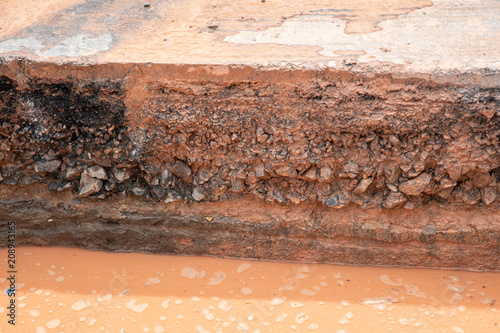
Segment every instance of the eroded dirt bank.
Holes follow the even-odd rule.
[[[494,72],[433,75],[400,76],[359,67],[355,70],[268,70],[237,66],[192,66],[113,64],[89,66],[61,65],[15,61],[0,64],[0,169],[2,220],[14,219],[19,222],[21,244],[76,245],[102,249],[207,254],[270,259],[484,269],[499,269],[499,243],[500,155],[499,151],[500,119],[499,74]],[[126,204],[125,215],[115,216],[115,203]],[[54,198],[69,201],[58,206]],[[245,214],[247,203],[252,214]]]

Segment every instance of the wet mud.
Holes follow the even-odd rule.
[[[298,263],[283,263],[183,256],[149,255],[134,253],[108,253],[66,248],[19,247],[17,251],[19,279],[15,287],[17,312],[16,326],[22,330],[40,333],[55,331],[74,332],[98,332],[102,331],[133,332],[329,332],[339,333],[372,331],[377,332],[397,331],[412,332],[498,332],[499,318],[500,273],[442,270],[360,267]],[[0,288],[9,290],[9,280],[0,276]],[[10,314],[6,304],[0,304],[0,313],[4,316]],[[6,262],[0,261],[0,269],[6,269]],[[6,250],[0,250],[0,255],[6,256]]]

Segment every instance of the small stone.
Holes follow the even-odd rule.
[[[454,189],[454,187],[449,187],[447,188],[446,188],[437,192],[436,195],[444,199],[447,199],[451,194]]]
[[[86,197],[92,194],[96,193],[100,191],[103,185],[103,184],[102,180],[91,177],[85,173],[82,173],[81,177],[80,178],[80,183],[79,190],[77,195],[80,197]]]
[[[17,180],[15,179],[10,178],[12,179],[8,179],[4,181],[4,184],[9,185],[17,185]]]
[[[0,174],[0,181],[4,180],[3,179],[3,177],[1,173]]]
[[[192,194],[193,199],[197,201],[201,201],[204,197],[203,189],[200,187],[198,186],[193,189]]]
[[[383,204],[384,207],[389,209],[394,208],[403,204],[407,201],[407,199],[402,192],[393,192],[391,191],[385,200]]]
[[[372,197],[367,200],[364,200],[364,202],[361,207],[363,209],[377,208],[377,209],[382,207],[384,199],[384,196],[382,192],[378,192]]]
[[[129,179],[133,174],[133,172],[132,171],[128,169],[124,169],[114,168],[112,171],[113,174],[115,179],[120,183],[121,183]]]
[[[106,183],[104,185],[105,190],[107,191],[111,191],[116,185],[116,183],[110,181],[106,181]]]
[[[244,187],[243,181],[240,179],[232,179],[231,182],[231,190],[236,193],[239,193],[243,191]]]
[[[359,166],[356,162],[350,161],[344,165],[344,168],[345,172],[350,176],[348,177],[354,178],[356,177],[359,170]]]
[[[276,201],[280,203],[284,203],[284,199],[282,195],[280,190],[276,188],[271,192],[271,194],[272,198],[276,200]]]
[[[218,196],[222,195],[227,192],[228,188],[228,186],[224,184],[219,184],[212,190],[212,194],[216,196]]]
[[[411,210],[415,208],[415,206],[411,201],[407,201],[403,207],[405,209]]]
[[[398,179],[401,174],[401,169],[397,164],[393,163],[392,164],[386,165],[385,165],[383,169],[385,174],[386,180],[386,182],[391,183],[395,183]]]
[[[456,182],[455,182],[450,179],[446,177],[445,177],[440,180],[438,185],[437,190],[440,190],[449,188],[453,188],[456,184]]]
[[[146,192],[144,187],[138,186],[134,186],[131,191],[132,191],[133,194],[137,196],[141,196],[145,194],[145,192]]]
[[[159,178],[160,184],[161,185],[165,187],[169,186],[172,180],[172,174],[170,170],[166,169],[164,169],[164,170],[160,172]]]
[[[369,186],[370,186],[373,181],[373,178],[371,177],[367,177],[369,178],[362,179],[353,191],[354,193],[359,194],[364,193],[368,187]]]
[[[285,167],[278,168],[275,172],[276,172],[276,174],[286,177],[288,177],[292,178],[297,176],[297,172],[295,168],[289,166],[285,166]]]
[[[167,195],[164,201],[163,202],[167,204],[171,202],[174,202],[183,200],[182,196],[180,194],[173,190],[168,190],[167,193]]]
[[[142,5],[146,8],[149,8],[150,6],[150,4],[149,3],[145,3]]]
[[[295,204],[299,204],[301,202],[301,198],[299,194],[295,193],[289,193],[288,192],[287,197],[290,201],[291,202]]]
[[[104,180],[108,179],[106,172],[101,166],[97,165],[94,165],[90,167],[86,169],[85,168],[84,174],[85,174],[93,178],[101,179]]]
[[[268,176],[267,172],[265,170],[265,166],[262,164],[260,164],[255,167],[255,174],[257,178],[264,178]]]
[[[331,196],[324,200],[324,202],[327,206],[336,208],[340,208],[345,206],[349,203],[351,199],[351,195],[344,191],[340,190],[335,193]]]
[[[317,180],[317,169],[315,167],[311,167],[305,172],[303,176],[306,180],[310,181],[314,181]]]
[[[481,196],[482,200],[485,205],[489,205],[494,201],[496,200],[497,196],[496,189],[492,187],[487,187],[482,189],[481,190]]]
[[[213,175],[212,171],[210,170],[203,169],[198,171],[198,175],[197,177],[200,184],[204,184],[204,183],[208,182]]]
[[[106,192],[102,192],[100,193],[96,193],[89,196],[91,198],[101,199],[105,199],[106,197]]]
[[[182,179],[183,180],[187,182],[190,180],[191,173],[191,169],[185,164],[177,160],[171,168],[171,172]]]
[[[23,176],[19,182],[20,187],[21,186],[25,186],[30,184],[36,182],[32,177],[28,176],[24,176],[24,178]]]
[[[53,172],[57,171],[62,162],[59,160],[50,160],[52,161],[42,162],[36,162],[34,168],[34,169],[37,173],[48,172]]]
[[[474,186],[481,189],[484,188],[489,185],[492,179],[491,175],[487,172],[480,172],[474,174],[471,179]]]
[[[61,191],[63,188],[63,184],[61,182],[55,181],[53,181],[49,183],[48,186],[49,191]]]
[[[165,192],[166,192],[164,187],[157,185],[153,186],[152,185],[151,191],[153,195],[156,199],[160,200],[165,196]]]
[[[465,204],[469,205],[473,205],[478,203],[481,199],[481,192],[479,189],[475,188],[467,192],[465,189],[460,189],[460,190],[455,193],[457,193],[457,197],[462,199]]]
[[[404,193],[408,195],[418,195],[422,193],[425,188],[431,181],[432,177],[427,173],[423,173],[417,177],[402,183],[399,186],[399,190]]]
[[[63,178],[67,180],[77,179],[81,174],[83,170],[83,166],[80,166],[70,167],[69,166],[65,168],[62,173]]]
[[[394,192],[398,192],[398,189],[396,185],[394,184],[393,184],[386,182],[386,185],[388,189]]]
[[[462,175],[463,167],[462,165],[455,165],[450,167],[446,170],[449,176],[452,181],[457,181],[460,177]]]
[[[320,168],[320,172],[319,179],[321,181],[327,181],[331,180],[333,173],[332,169],[328,166],[324,166]]]

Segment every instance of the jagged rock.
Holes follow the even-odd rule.
[[[302,200],[302,196],[298,193],[294,191],[288,191],[286,194],[286,198],[291,201],[291,202],[295,204],[299,204]]]
[[[303,176],[303,178],[309,181],[315,181],[317,178],[317,169],[314,167],[312,167],[306,171]]]
[[[471,180],[474,186],[481,189],[484,188],[489,185],[492,179],[491,175],[487,172],[478,172],[473,175]]]
[[[317,184],[316,185],[316,192],[319,199],[324,198],[329,196],[332,192],[332,186],[328,183],[319,183]]]
[[[394,192],[398,192],[398,189],[396,185],[394,184],[393,184],[386,182],[387,189],[388,187],[389,189],[390,190]]]
[[[104,187],[106,191],[110,191],[115,188],[116,184],[115,182],[107,181],[106,182],[104,185]]]
[[[281,176],[293,178],[297,176],[297,172],[295,168],[289,166],[286,166],[276,169],[275,173]]]
[[[262,164],[258,164],[260,165],[255,166],[255,176],[260,179],[267,178],[269,177],[269,175],[265,170],[265,166]]]
[[[71,180],[76,179],[80,176],[84,168],[83,166],[77,166],[73,167],[69,166],[66,166],[63,171],[62,173],[62,177],[67,180]]]
[[[83,172],[83,173],[93,178],[104,180],[108,179],[105,169],[98,165],[94,165],[84,170],[86,171]]]
[[[410,210],[415,208],[415,206],[411,201],[407,201],[404,205],[403,208],[406,209]]]
[[[81,177],[80,178],[80,184],[78,194],[79,197],[86,197],[92,194],[96,193],[100,191],[103,185],[103,184],[102,180],[95,178],[92,177],[85,173],[82,173]]]
[[[326,199],[324,201],[325,204],[330,207],[339,208],[343,207],[349,204],[349,203],[351,199],[351,195],[343,190],[338,190],[340,191],[337,191],[332,195]]]
[[[417,177],[402,183],[398,187],[400,191],[408,195],[418,195],[422,193],[427,185],[431,182],[432,178],[432,176],[427,173],[422,173]]]
[[[448,187],[450,188],[446,188],[437,192],[436,195],[444,199],[447,199],[451,194],[454,189],[454,187]]]
[[[456,185],[456,182],[446,177],[443,177],[439,182],[437,189],[438,191],[443,189],[452,188]]]
[[[190,168],[185,164],[183,162],[177,161],[176,161],[172,167],[170,169],[171,172],[175,175],[179,177],[184,181],[186,182],[190,182],[191,178],[191,174],[192,172]]]
[[[137,196],[141,196],[145,194],[145,192],[146,192],[144,187],[137,185],[136,184],[131,190],[132,193]]]
[[[356,177],[359,170],[359,166],[356,162],[350,161],[344,165],[344,169],[346,173],[349,177],[354,178]]]
[[[481,190],[481,198],[483,202],[485,205],[489,205],[494,201],[496,200],[497,196],[496,189],[492,187],[487,187],[482,189]]]
[[[280,190],[276,188],[273,189],[268,191],[269,196],[274,200],[275,200],[279,203],[284,203],[284,199],[282,195]]]
[[[181,201],[183,200],[183,197],[177,192],[173,190],[167,190],[167,195],[164,201],[163,202],[168,204],[168,203],[172,202]]]
[[[22,186],[26,186],[32,183],[36,182],[36,180],[29,176],[23,176],[19,182],[19,185]]]
[[[328,166],[322,166],[324,167],[320,168],[319,176],[319,180],[322,181],[330,181],[333,175],[333,170]]]
[[[212,176],[213,178],[214,172],[213,170],[203,169],[204,170],[199,170],[197,175],[198,181],[201,184],[203,184],[209,181],[209,180]],[[168,175],[164,175],[163,177],[167,179],[168,179]],[[165,182],[168,183],[168,182],[169,181]],[[167,170],[168,172],[168,169]]]
[[[468,205],[473,205],[477,203],[481,200],[481,192],[479,189],[475,188],[469,191],[465,190],[463,188],[457,191],[456,190],[456,195],[457,199],[461,199],[462,201]]]
[[[384,200],[384,193],[380,192],[377,192],[376,194],[367,200],[365,200],[365,201],[361,207],[363,209],[378,208],[382,207]]]
[[[228,186],[224,184],[219,184],[214,187],[212,194],[216,196],[220,196],[227,192],[228,188]]]
[[[394,208],[403,204],[407,201],[407,199],[403,193],[399,192],[393,192],[391,191],[385,200],[383,204],[384,207],[389,209]]]
[[[455,165],[450,167],[446,170],[449,176],[452,181],[457,181],[460,177],[462,174],[463,166],[461,165]]]
[[[239,193],[243,191],[244,187],[243,181],[240,179],[232,179],[231,182],[231,190],[236,193]]]
[[[57,181],[53,181],[49,183],[48,186],[49,191],[61,191],[63,188],[64,187],[62,183]]]
[[[165,169],[160,172],[159,177],[160,185],[166,187],[168,187],[170,184],[172,180],[172,174],[170,170],[166,169]]]
[[[165,196],[165,192],[166,192],[164,187],[162,186],[156,185],[151,187],[151,191],[153,195],[156,199],[160,200]]]
[[[386,180],[386,182],[391,183],[396,183],[398,179],[401,174],[401,169],[397,164],[393,163],[392,163],[388,165],[385,165],[383,169],[385,174]]]
[[[36,162],[34,168],[34,170],[38,173],[50,172],[54,172],[57,171],[62,162],[59,160],[50,160],[52,161],[40,162]]]
[[[120,183],[121,183],[129,179],[133,174],[133,172],[132,171],[128,169],[114,168],[112,171],[114,178]]]
[[[193,189],[192,194],[193,199],[197,201],[201,201],[204,197],[204,193],[202,188],[198,186]]]

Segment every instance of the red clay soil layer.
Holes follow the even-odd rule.
[[[238,66],[204,66],[145,64],[61,65],[15,60],[0,64],[0,221],[17,220],[19,244],[72,245],[117,251],[141,251],[343,263],[440,267],[499,270],[500,240],[500,151],[500,76],[498,72],[398,75],[357,66],[356,70],[275,70]],[[0,238],[0,246],[5,246],[7,236]]]

